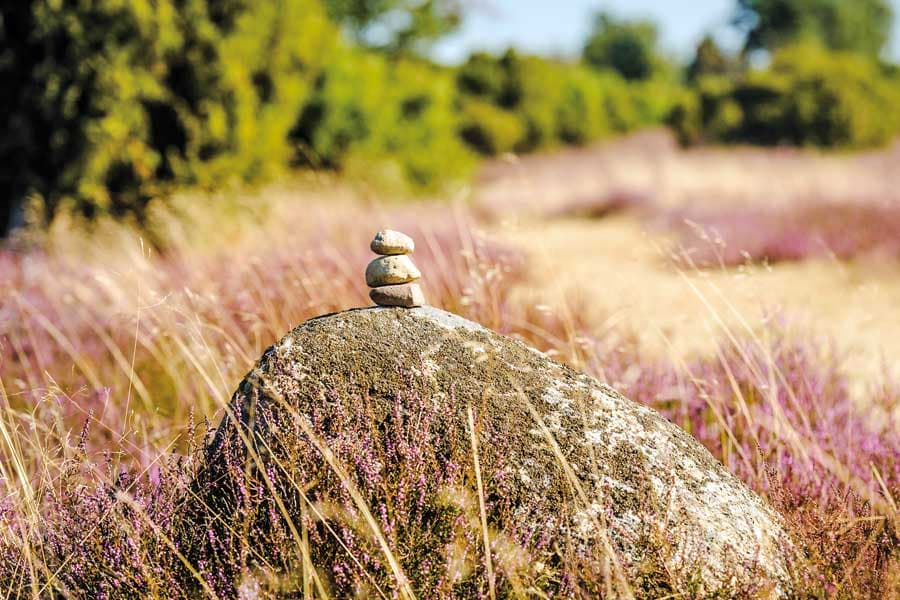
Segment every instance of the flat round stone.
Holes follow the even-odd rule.
[[[365,271],[366,284],[370,287],[377,287],[410,282],[420,278],[421,274],[409,257],[405,255],[381,256],[370,262]]]
[[[369,295],[373,302],[379,306],[392,307],[406,307],[408,308],[422,306],[425,304],[425,297],[420,285],[416,283],[406,283],[408,284],[391,285],[374,288],[370,291]]]
[[[414,240],[409,236],[401,232],[388,229],[377,232],[370,245],[371,250],[377,254],[384,255],[399,255],[411,253],[415,250]]]

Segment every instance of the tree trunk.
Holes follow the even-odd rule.
[[[0,203],[0,239],[7,238],[16,230],[25,225],[25,203],[20,199],[10,199]]]

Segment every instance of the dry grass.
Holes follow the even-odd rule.
[[[841,351],[846,354],[846,368],[856,386],[877,381],[885,367],[893,368],[890,357],[900,355],[900,321],[895,314],[900,295],[900,263],[864,261],[854,262],[820,259],[774,265],[744,265],[735,269],[697,269],[673,266],[669,240],[628,215],[597,221],[569,219],[545,223],[523,223],[494,230],[499,239],[510,245],[528,248],[530,285],[515,291],[515,301],[556,306],[565,299],[575,301],[587,321],[606,319],[611,329],[623,328],[641,331],[642,345],[655,355],[686,358],[711,352],[721,336],[720,318],[733,328],[742,318],[756,330],[765,329],[775,316],[787,316],[791,328],[811,330],[840,341]]]
[[[158,214],[155,235],[143,240],[131,227],[102,222],[89,234],[77,223],[59,222],[41,249],[0,253],[0,523],[1,590],[12,597],[150,597],[276,594],[287,585],[302,597],[328,597],[330,586],[371,584],[371,594],[429,597],[429,590],[407,588],[407,581],[441,581],[443,594],[499,596],[554,585],[514,539],[492,529],[482,488],[440,492],[465,509],[458,554],[444,572],[410,573],[409,563],[422,558],[387,534],[359,471],[351,469],[354,448],[317,447],[334,478],[359,492],[341,506],[304,501],[305,514],[333,525],[340,539],[359,542],[331,558],[345,570],[340,576],[322,569],[307,521],[280,520],[278,502],[272,505],[273,520],[283,526],[279,561],[298,566],[297,582],[269,570],[231,576],[182,554],[177,527],[178,499],[188,493],[207,421],[219,419],[233,390],[263,349],[305,318],[368,303],[363,278],[371,232],[384,225],[407,231],[417,239],[416,261],[425,274],[424,286],[431,303],[516,336],[613,384],[635,399],[656,408],[697,437],[731,470],[779,509],[808,557],[795,584],[811,597],[899,597],[896,499],[900,490],[900,443],[893,422],[871,418],[896,410],[900,384],[873,359],[877,351],[892,352],[895,336],[885,316],[900,287],[892,264],[872,267],[828,261],[724,272],[678,270],[665,258],[666,239],[649,236],[628,214],[603,221],[561,220],[503,225],[482,223],[465,208],[426,204],[403,208],[361,201],[345,191],[270,189],[257,196],[219,201],[212,212],[200,198],[183,198],[178,215]],[[807,315],[807,323],[839,342],[836,346],[787,327],[773,311],[760,320],[760,305]],[[632,591],[603,578],[566,582],[567,596],[583,598],[590,589]],[[871,376],[851,394],[847,371],[861,372],[863,361]],[[475,436],[465,465],[480,480]],[[846,330],[878,322],[869,336]],[[368,542],[345,533],[370,531]]]
[[[567,208],[601,206],[616,198],[628,198],[666,208],[685,208],[730,209],[742,207],[756,209],[779,208],[809,201],[834,205],[874,204],[879,205],[900,203],[900,191],[894,183],[900,160],[900,142],[890,149],[863,154],[845,155],[786,149],[769,150],[746,148],[681,150],[666,131],[648,131],[588,148],[567,150],[549,155],[536,155],[499,161],[484,170],[476,190],[476,200],[480,209],[505,220],[520,214],[556,214]]]
[[[774,315],[786,315],[792,327],[816,331],[839,341],[855,386],[874,381],[900,352],[900,320],[895,315],[900,296],[900,198],[892,176],[900,167],[900,145],[886,151],[856,155],[830,155],[792,150],[679,150],[663,133],[651,132],[601,146],[550,156],[535,156],[490,166],[476,195],[477,208],[502,217],[492,220],[491,233],[510,245],[528,250],[530,286],[517,292],[516,301],[551,305],[574,301],[590,320],[607,317],[612,325],[640,330],[645,348],[659,355],[690,356],[709,353],[720,336],[718,317],[734,327],[740,318],[763,330]],[[571,215],[599,213],[604,218],[578,218]],[[609,207],[625,211],[608,216]]]

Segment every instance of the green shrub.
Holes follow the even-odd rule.
[[[628,102],[627,108],[619,107],[615,114],[621,114],[620,125],[617,130],[624,131],[636,128],[657,125],[664,122],[674,107],[685,95],[685,87],[667,73],[649,80],[631,83],[627,86],[628,100],[623,96],[619,98],[619,102]]]
[[[871,58],[877,58],[890,40],[893,17],[892,2],[888,0],[738,0],[734,21],[737,26],[746,30],[745,50],[765,49],[771,52],[806,40],[812,41],[832,50],[849,51],[867,55]]]
[[[514,108],[522,124],[523,135],[513,148],[518,152],[528,152],[565,143],[583,143],[594,138],[607,128],[603,104],[604,92],[601,78],[580,66],[530,56],[518,59],[516,74],[518,101]]]
[[[612,69],[628,80],[644,80],[652,77],[657,67],[662,61],[656,49],[658,34],[656,27],[651,21],[620,21],[609,14],[601,12],[595,16],[593,29],[583,49],[583,58],[586,63],[598,69]]]
[[[459,117],[454,109],[455,91],[453,73],[422,61],[410,59],[390,60],[381,55],[346,47],[333,54],[331,65],[318,81],[315,93],[300,115],[290,135],[299,148],[295,156],[295,164],[338,169],[364,179],[402,187],[409,183],[414,191],[434,190],[442,184],[466,176],[472,164],[472,156],[457,136]]]
[[[297,150],[294,156],[294,164],[340,169],[350,149],[371,135],[384,87],[383,79],[385,67],[384,59],[376,54],[355,51],[349,48],[340,48],[332,57],[331,63],[318,79],[314,93],[302,110],[291,132],[291,139],[295,142]]]
[[[763,138],[764,142],[785,142],[801,145],[812,145],[826,147],[869,147],[884,144],[900,131],[900,115],[896,112],[900,101],[900,86],[887,78],[878,63],[861,55],[841,52],[830,52],[812,44],[784,49],[776,54],[769,75],[755,73],[749,79],[749,85],[767,86],[777,93],[785,85],[788,90],[779,106],[773,106],[757,116],[754,126],[769,118],[782,129],[779,134]],[[734,95],[745,111],[755,109],[753,102],[744,100],[746,94],[739,88]],[[744,132],[749,138],[754,134],[751,128]]]
[[[658,121],[667,97],[656,78],[632,84],[613,72],[507,52],[498,58],[478,53],[458,70],[439,67],[422,59],[388,55],[341,43],[319,0],[287,0],[253,3],[236,0],[98,0],[87,3],[29,0],[2,8],[0,82],[9,93],[0,96],[0,116],[5,134],[0,146],[0,190],[9,205],[35,193],[51,213],[64,202],[89,215],[100,212],[141,215],[149,200],[177,186],[194,185],[216,188],[227,183],[270,179],[290,166],[339,169],[353,176],[385,180],[417,190],[433,190],[468,173],[476,153],[526,152],[562,144],[577,144]]]
[[[556,138],[563,144],[583,144],[609,131],[607,116],[603,108],[603,90],[589,74],[576,71],[565,78],[560,91],[560,97],[555,111],[556,129]]]
[[[474,157],[457,135],[460,117],[455,108],[456,99],[453,73],[422,61],[407,60],[391,63],[389,67],[389,76],[385,78],[385,104],[379,109],[382,120],[376,132],[380,133],[360,148],[360,155],[395,162],[401,166],[405,181],[412,186],[413,191],[432,191],[462,179],[469,174],[474,163]]]
[[[335,31],[322,12],[317,0],[284,0],[278,3],[199,0],[97,0],[90,2],[62,2],[51,0],[25,0],[3,6],[0,38],[4,51],[0,66],[0,83],[5,91],[0,102],[4,139],[0,147],[0,194],[12,203],[32,193],[41,196],[50,212],[64,201],[89,214],[99,211],[140,213],[147,201],[175,184],[221,184],[222,180],[263,178],[282,167],[292,152],[286,134],[308,95],[317,72],[336,41]]]
[[[552,146],[556,141],[556,111],[561,102],[561,92],[563,84],[563,67],[537,57],[530,56],[517,59],[515,71],[519,98],[515,108],[524,126],[524,135],[514,148],[516,152],[527,152]]]
[[[508,76],[499,60],[483,51],[471,54],[466,63],[459,68],[456,78],[456,82],[461,94],[485,99],[498,104],[502,88]]]
[[[699,77],[693,91],[694,97],[681,102],[669,117],[683,142],[716,141],[769,145],[784,144],[830,148],[862,148],[882,145],[900,133],[900,117],[895,109],[900,101],[900,87],[890,73],[876,62],[858,54],[828,51],[813,43],[785,48],[776,53],[769,68],[750,72],[736,79],[713,76]]]
[[[322,0],[327,13],[343,30],[351,34],[357,45],[397,55],[410,53],[426,46],[432,41],[457,28],[461,22],[463,6],[455,0]]]
[[[614,133],[630,131],[643,126],[659,124],[664,120],[682,93],[682,89],[675,81],[664,78],[669,72],[659,69],[660,75],[643,81],[629,81],[611,69],[596,70],[585,65],[562,62],[533,56],[521,56],[510,50],[498,58],[482,53],[475,54],[459,70],[456,80],[465,116],[461,134],[467,144],[481,154],[492,155],[509,150],[522,153],[549,148],[562,144],[583,144]]]
[[[680,142],[685,145],[711,141],[737,140],[735,134],[744,119],[744,114],[740,104],[733,97],[735,86],[734,81],[726,76],[714,75],[703,75],[696,78],[692,90],[683,94],[668,115],[667,122],[675,131]]]
[[[515,114],[483,100],[474,99],[463,102],[462,119],[459,130],[460,137],[467,145],[482,155],[492,156],[513,150],[524,135],[524,129],[521,119]]]

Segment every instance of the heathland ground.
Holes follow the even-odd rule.
[[[900,327],[894,308],[900,295],[900,204],[890,178],[900,162],[896,149],[859,156],[776,150],[679,150],[664,134],[650,133],[579,151],[497,161],[456,198],[406,204],[332,179],[308,178],[262,189],[216,196],[188,193],[149,212],[143,229],[103,218],[89,225],[62,215],[36,247],[24,240],[0,253],[0,400],[0,487],[0,580],[13,595],[41,597],[47,590],[101,590],[155,597],[192,596],[199,581],[217,596],[246,584],[274,590],[293,584],[276,572],[240,573],[237,581],[206,569],[203,557],[187,570],[177,542],[197,534],[178,525],[181,504],[202,458],[203,433],[216,424],[235,388],[262,352],[294,326],[316,315],[369,304],[363,273],[373,232],[385,226],[405,231],[417,240],[415,259],[430,303],[516,337],[608,383],[689,431],[725,466],[778,510],[803,553],[793,583],[812,597],[900,597],[897,497],[900,492],[900,379],[895,371]],[[486,555],[476,538],[444,575],[486,593]],[[299,546],[287,540],[276,551],[280,565],[301,560]],[[604,581],[590,578],[573,582],[575,589],[603,588]],[[362,582],[370,575],[351,566],[344,577]],[[386,505],[381,527],[402,516]],[[366,502],[380,502],[379,490],[367,490]],[[365,474],[350,471],[347,477],[363,486]],[[409,557],[409,547],[390,550]],[[380,557],[374,544],[364,552]]]
[[[896,214],[900,212],[900,190],[891,182],[900,165],[900,148],[866,155],[830,155],[792,150],[681,150],[668,143],[664,134],[645,134],[631,139],[562,155],[536,156],[487,168],[483,188],[474,192],[481,205],[501,214],[487,229],[495,238],[527,252],[529,279],[516,292],[523,300],[553,307],[567,300],[577,302],[577,310],[592,312],[591,319],[605,318],[611,328],[623,323],[639,332],[646,350],[683,357],[711,351],[725,329],[762,331],[771,319],[833,338],[846,357],[847,375],[858,383],[878,376],[900,352],[900,265],[897,261]]]

